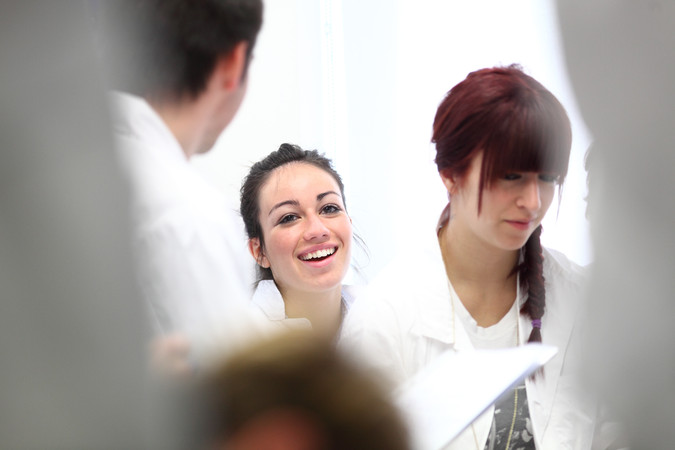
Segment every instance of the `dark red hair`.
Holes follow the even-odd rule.
[[[507,172],[542,172],[558,175],[561,184],[567,174],[571,140],[571,126],[563,106],[544,86],[515,66],[486,69],[473,72],[449,91],[439,106],[434,120],[432,142],[436,144],[436,163],[439,171],[449,176],[460,177],[465,174],[472,160],[478,153],[483,152],[478,210],[481,206],[482,190]]]
[[[483,189],[490,186],[493,181],[509,172],[534,172],[554,174],[558,176],[558,184],[562,184],[567,173],[571,142],[571,125],[563,106],[545,87],[514,65],[509,67],[484,69],[473,72],[448,92],[439,107],[434,120],[432,142],[436,144],[436,163],[438,170],[448,177],[460,178],[465,175],[474,157],[483,152],[478,203],[478,210],[480,214]],[[520,312],[532,320],[533,328],[527,342],[541,342],[541,320],[545,311],[545,281],[543,275],[543,256],[540,241],[541,225],[532,234],[522,249],[522,263],[513,270],[519,274],[521,289],[529,294]]]

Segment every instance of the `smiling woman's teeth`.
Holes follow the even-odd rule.
[[[331,248],[327,249],[321,250],[314,252],[301,256],[300,258],[305,261],[312,259],[316,259],[325,257],[331,255],[335,252],[335,248]]]

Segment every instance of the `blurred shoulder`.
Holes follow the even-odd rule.
[[[587,268],[578,264],[571,260],[560,251],[545,248],[543,251],[544,260],[543,269],[546,287],[547,310],[563,316],[565,311],[571,314],[576,315],[586,298],[586,291],[588,283]]]
[[[427,246],[403,251],[392,260],[361,292],[350,313],[350,319],[356,322],[366,321],[383,323],[388,322],[394,323],[398,326],[409,326],[425,311],[434,311],[443,306],[436,303],[444,303],[447,292],[447,281],[440,251],[432,246]]]
[[[548,248],[543,248],[544,264],[543,262],[544,275],[552,277],[567,280],[574,283],[582,284],[586,282],[587,274],[587,266],[582,266],[573,261],[560,251]]]

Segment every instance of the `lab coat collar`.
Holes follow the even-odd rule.
[[[258,284],[251,300],[253,304],[259,307],[268,319],[273,321],[286,320],[285,307],[282,296],[273,280],[261,280]]]
[[[473,348],[463,327],[458,326],[458,317],[453,321],[450,285],[449,285],[440,249],[435,234],[431,234],[432,239],[428,239],[422,243],[421,248],[417,250],[418,254],[410,257],[409,261],[418,261],[410,275],[412,279],[417,280],[418,293],[415,301],[420,302],[419,313],[417,319],[411,330],[413,334],[421,336],[448,344],[448,348],[459,350]]]
[[[564,360],[575,357],[568,354],[573,331],[578,318],[580,300],[569,293],[579,293],[578,289],[573,285],[579,278],[572,273],[577,269],[570,266],[568,261],[561,261],[557,255],[544,248],[543,252],[544,260],[543,269],[546,280],[547,298],[546,310],[542,320],[542,339],[543,343],[556,346],[559,350],[558,354],[544,366],[544,373],[536,376],[534,380],[527,378],[526,383],[528,390],[528,399],[538,447],[547,431],[563,367]],[[521,335],[521,346],[526,343],[532,328],[531,322],[527,317],[520,315]],[[537,415],[532,410],[539,410]]]
[[[303,321],[307,322],[307,319],[290,319],[286,317],[285,306],[281,293],[273,280],[261,280],[258,284],[252,297],[251,302],[261,310],[270,321]],[[349,311],[355,300],[359,291],[358,286],[352,286],[342,285],[342,297],[343,303],[347,312]]]
[[[127,137],[133,140],[148,142],[144,147],[153,152],[161,152],[161,157],[179,164],[188,164],[188,160],[182,148],[172,132],[163,120],[145,99],[125,92],[117,91],[111,91],[109,96],[112,112],[112,123],[117,136]]]
[[[361,290],[361,286],[351,285],[342,285],[342,297],[343,303],[346,309],[348,313]]]

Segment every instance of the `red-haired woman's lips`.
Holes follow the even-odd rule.
[[[517,220],[506,220],[506,224],[507,223],[515,228],[519,230],[528,230],[533,222],[530,220],[523,221]]]

